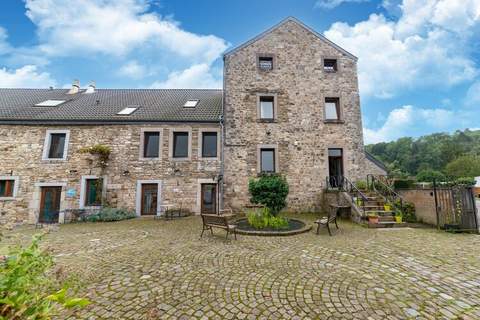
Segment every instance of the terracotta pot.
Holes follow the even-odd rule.
[[[368,219],[369,223],[374,224],[378,224],[379,220],[379,217],[377,216],[369,216]]]

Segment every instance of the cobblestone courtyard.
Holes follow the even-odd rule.
[[[64,225],[47,236],[44,244],[53,248],[57,263],[78,275],[84,285],[83,291],[94,303],[71,318],[106,319],[189,319],[193,318],[216,319],[438,319],[480,319],[480,236],[464,234],[449,234],[431,229],[376,230],[363,228],[348,222],[340,222],[340,231],[330,238],[325,229],[318,237],[313,231],[298,236],[274,238],[239,236],[237,240],[225,241],[223,231],[217,230],[215,236],[206,235],[200,240],[201,222],[198,216],[171,221],[159,221],[139,219],[114,223],[79,224]],[[0,247],[4,252],[7,243],[27,240],[35,231],[30,228],[7,234]],[[304,215],[304,220],[313,221],[313,216]]]

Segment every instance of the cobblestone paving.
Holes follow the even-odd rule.
[[[480,236],[465,234],[449,234],[431,229],[376,230],[363,228],[348,222],[340,222],[341,229],[330,238],[325,231],[318,236],[312,232],[290,237],[261,237],[239,236],[237,240],[225,241],[223,231],[217,230],[215,236],[208,235],[199,240],[201,221],[197,216],[172,221],[134,220],[115,223],[80,224],[65,225],[47,236],[45,243],[53,249],[58,263],[71,272],[77,272],[84,283],[84,293],[95,303],[76,314],[64,315],[73,319],[347,319],[480,319]],[[8,234],[0,250],[5,250],[6,243],[27,240],[33,232],[31,228]],[[303,215],[304,220],[313,221],[313,216]]]

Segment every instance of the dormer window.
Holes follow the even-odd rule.
[[[262,71],[269,71],[273,70],[274,61],[273,56],[267,56],[261,55],[259,56],[258,57],[258,68]]]
[[[327,72],[333,72],[331,73],[337,72],[338,68],[337,67],[337,60],[335,59],[324,59],[324,71]]]

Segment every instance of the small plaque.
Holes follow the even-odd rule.
[[[74,189],[68,189],[66,192],[66,196],[69,197],[75,197],[76,195],[76,190]]]

